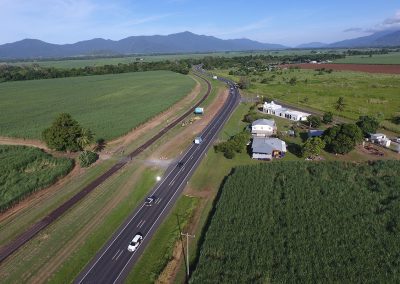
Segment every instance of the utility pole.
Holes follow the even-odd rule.
[[[184,236],[186,236],[187,244],[187,252],[186,250],[187,256],[186,258],[187,262],[187,279],[189,279],[189,273],[190,275],[189,268],[189,244],[188,246],[189,241],[189,237],[194,238],[195,238],[195,235],[191,235],[187,233],[182,233],[181,231],[181,235]]]

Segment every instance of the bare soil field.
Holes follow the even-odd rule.
[[[320,68],[331,69],[337,71],[350,71],[363,72],[372,73],[395,74],[400,74],[400,65],[386,65],[364,64],[315,64],[305,63],[303,64],[299,64],[283,65],[283,67],[297,66],[303,69],[322,69]]]

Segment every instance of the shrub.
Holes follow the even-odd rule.
[[[67,113],[61,113],[56,118],[50,127],[46,129],[42,132],[42,137],[45,142],[49,148],[59,151],[68,151],[75,152],[83,149],[92,141],[93,137],[93,133],[88,129],[82,128],[77,121],[73,119],[71,115]]]
[[[98,154],[94,152],[88,151],[82,151],[79,156],[79,160],[81,167],[88,167],[92,164],[97,161],[98,157]]]
[[[333,113],[331,112],[325,112],[322,118],[322,122],[325,124],[328,124],[333,122]]]
[[[364,135],[364,136],[368,136],[371,133],[375,133],[379,126],[379,123],[377,119],[373,117],[367,116],[360,116],[358,121],[356,123],[357,126],[363,131]]]
[[[349,152],[355,148],[356,144],[361,142],[363,137],[362,131],[357,125],[353,124],[340,124],[342,125],[337,125],[327,129],[324,133],[323,138],[326,145],[326,150],[333,153],[345,154]]]
[[[318,128],[321,124],[321,120],[319,116],[313,115],[311,115],[307,117],[307,120],[310,126],[314,128]]]

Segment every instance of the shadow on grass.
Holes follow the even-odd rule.
[[[194,272],[198,264],[200,256],[201,249],[204,243],[206,234],[209,228],[214,215],[216,211],[216,206],[218,203],[222,193],[222,190],[226,182],[230,176],[234,173],[235,169],[234,167],[227,176],[225,176],[219,188],[216,196],[213,202],[212,207],[207,217],[204,227],[202,228],[198,244],[196,251],[196,255],[194,259],[190,264],[190,268],[191,274]],[[188,283],[188,280],[186,280],[186,283]]]
[[[308,133],[309,132],[301,132],[300,131],[299,136],[302,140],[302,142],[304,142],[309,138]]]
[[[295,143],[289,142],[287,142],[287,150],[291,153],[298,157],[298,158],[302,158],[302,149],[300,145]]]

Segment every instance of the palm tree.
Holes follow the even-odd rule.
[[[83,150],[93,141],[94,136],[91,130],[86,128],[82,128],[81,130],[80,137],[77,138],[77,142],[80,148]]]
[[[344,102],[344,98],[343,97],[339,97],[339,98],[335,104],[334,106],[337,111],[343,111],[346,105]]]

